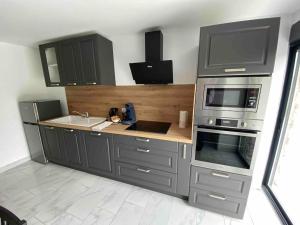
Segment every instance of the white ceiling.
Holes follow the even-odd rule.
[[[146,29],[153,27],[160,27],[164,28],[175,27],[200,26],[218,23],[254,18],[276,16],[292,13],[300,9],[299,0],[0,0],[0,41],[25,45],[34,45],[54,38],[61,37],[73,34],[94,31],[108,37],[115,35],[142,32]]]

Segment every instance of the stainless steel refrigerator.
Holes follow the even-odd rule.
[[[25,101],[19,102],[20,113],[23,123],[25,134],[29,148],[30,154],[32,160],[40,163],[44,163],[44,164],[48,162],[45,156],[40,133],[38,122],[45,120],[62,116],[62,112],[60,102],[59,100],[38,100],[36,101]]]

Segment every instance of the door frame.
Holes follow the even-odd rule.
[[[289,52],[287,68],[281,99],[280,106],[277,118],[270,151],[266,168],[263,180],[262,187],[281,220],[283,224],[288,225],[293,225],[288,215],[282,206],[269,186],[269,182],[273,177],[273,165],[277,164],[278,160],[277,156],[278,156],[281,150],[281,135],[285,133],[286,129],[286,125],[285,121],[289,118],[291,99],[294,93],[294,89],[290,90],[291,86],[293,89],[294,81],[294,70],[296,59],[299,63],[300,54],[298,54],[298,61],[296,57],[298,49],[300,51],[300,41],[299,41],[290,45]]]

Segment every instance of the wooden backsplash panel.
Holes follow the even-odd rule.
[[[195,85],[148,85],[126,86],[92,86],[70,87],[65,87],[69,111],[71,115],[73,110],[82,112],[87,111],[92,116],[98,116],[107,117],[109,109],[112,107],[116,107],[120,109],[125,106],[123,105],[129,102],[133,103],[135,108],[137,119],[140,120],[165,121],[178,123],[180,110],[185,110],[189,112],[189,123],[191,124],[193,112]]]

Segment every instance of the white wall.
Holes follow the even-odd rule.
[[[193,27],[195,28],[165,29],[167,30],[162,29],[163,35],[163,51],[164,49],[163,59],[168,60],[173,60],[173,78],[175,84],[188,84],[195,83],[197,68],[199,37],[199,27]],[[130,85],[135,84],[129,67],[129,63],[138,62],[145,62],[145,37],[143,32],[138,34],[114,36],[110,37],[113,43],[115,70],[117,85]]]
[[[29,156],[26,140],[24,134],[18,107],[18,100],[39,99],[61,99],[64,103],[64,112],[66,112],[65,101],[65,95],[64,88],[46,88],[44,81],[40,60],[38,49],[20,46],[4,43],[0,43],[0,101],[2,106],[0,110],[0,162],[0,168]]]

